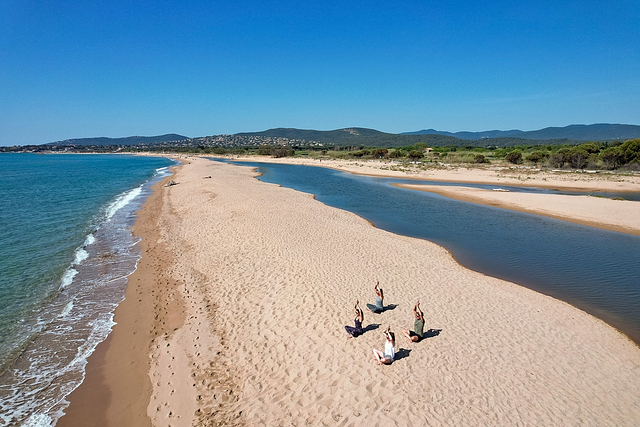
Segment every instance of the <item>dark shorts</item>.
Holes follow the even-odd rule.
[[[366,304],[366,307],[370,310],[375,313],[380,313],[384,310],[380,308],[373,304]]]
[[[419,335],[413,331],[409,331],[410,337],[414,337],[414,336],[418,337],[418,341],[422,340],[423,338],[424,337]]]
[[[354,338],[359,336],[362,335],[363,331],[364,330],[360,329],[350,326],[345,326],[345,330]]]

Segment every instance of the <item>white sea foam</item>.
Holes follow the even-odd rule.
[[[106,219],[109,220],[113,217],[118,210],[125,206],[141,194],[143,186],[142,185],[138,187],[123,193],[119,195],[113,203],[109,205],[106,211]]]
[[[74,277],[78,274],[78,271],[72,268],[69,268],[64,274],[61,281],[61,289],[63,289],[70,285],[73,281]]]
[[[76,265],[87,259],[89,256],[88,252],[82,248],[78,248],[75,252],[75,256],[72,265]]]
[[[74,304],[73,301],[69,301],[65,307],[60,315],[60,317],[65,317],[70,313],[73,308]]]
[[[52,424],[52,418],[45,414],[32,414],[22,425],[22,427],[50,427]]]
[[[94,235],[93,234],[89,234],[86,238],[84,243],[83,246],[84,247],[88,246],[94,243],[95,243],[96,240]]]

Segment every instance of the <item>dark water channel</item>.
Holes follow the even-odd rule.
[[[436,194],[393,187],[389,183],[404,182],[446,185],[446,183],[362,176],[320,167],[242,162],[238,163],[243,165],[255,167],[263,174],[259,179],[315,195],[317,200],[328,205],[352,212],[372,222],[376,227],[398,234],[426,239],[447,248],[462,265],[485,274],[514,282],[565,301],[602,319],[625,333],[640,345],[640,237],[598,229],[540,216],[449,199]],[[554,190],[499,186],[512,191],[552,192]],[[626,199],[640,200],[640,194],[621,194]],[[496,186],[463,184],[485,188],[495,188]],[[602,194],[611,197],[619,194]]]

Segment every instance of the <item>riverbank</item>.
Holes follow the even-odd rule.
[[[489,184],[497,187],[506,186],[534,187],[577,192],[640,192],[640,175],[597,173],[558,172],[528,168],[478,167],[471,168],[454,166],[426,168],[414,167],[402,167],[389,161],[357,161],[319,160],[294,158],[274,159],[256,156],[248,158],[241,158],[237,160],[257,161],[325,167],[357,174],[420,180],[461,183],[459,186],[445,186],[414,184],[393,184],[399,187],[436,193],[446,197],[469,202],[540,215],[584,225],[630,234],[640,235],[640,202],[587,196],[574,196],[554,194],[543,194],[494,191],[465,187],[463,183]]]
[[[140,212],[135,234],[142,236],[146,246],[137,272],[131,277],[126,299],[116,314],[118,324],[101,350],[91,356],[85,382],[72,396],[68,413],[76,412],[76,421],[97,414],[95,424],[75,422],[65,415],[58,425],[295,425],[304,424],[387,425],[634,425],[640,421],[640,349],[609,325],[567,304],[507,282],[461,268],[445,249],[424,240],[403,237],[374,228],[356,215],[320,204],[311,196],[255,180],[250,169],[196,158],[177,169],[172,187],[158,187]],[[365,313],[365,333],[349,340],[342,326],[353,323],[353,305],[358,298],[363,303],[373,301],[373,286],[378,279],[384,290],[388,310],[380,315]],[[411,309],[419,298],[432,336],[415,345],[402,337],[399,329],[413,327]],[[384,346],[381,332],[388,324],[396,332],[398,359],[391,366],[375,366],[371,349]],[[133,397],[115,403],[122,387],[128,383]],[[79,397],[100,404],[105,410],[84,405]]]

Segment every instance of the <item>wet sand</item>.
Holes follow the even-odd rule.
[[[607,324],[565,303],[508,282],[488,277],[461,267],[445,249],[426,241],[396,235],[377,229],[355,215],[323,205],[309,195],[255,180],[251,169],[192,158],[171,178],[179,184],[169,187],[158,186],[141,211],[134,231],[143,238],[143,257],[128,286],[126,299],[118,308],[114,331],[90,358],[86,381],[70,396],[71,405],[58,425],[176,425],[477,425],[637,425],[640,421],[640,348]],[[373,302],[375,280],[381,281],[388,310],[381,314],[365,313],[365,335],[350,340],[342,326],[353,323],[353,303]],[[376,366],[371,349],[384,347],[382,332],[388,324],[396,332],[397,358],[391,366]],[[419,298],[431,337],[411,344],[399,331],[413,326],[411,307]]]

